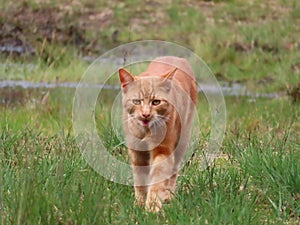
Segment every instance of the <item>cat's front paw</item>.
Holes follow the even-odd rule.
[[[148,211],[157,213],[162,207],[163,203],[169,203],[173,196],[173,193],[169,190],[160,190],[158,191],[153,191],[148,194],[146,201],[146,210]]]
[[[139,206],[143,207],[145,205],[145,201],[144,197],[140,196],[138,197],[136,197],[135,200],[134,204],[137,206]]]
[[[162,202],[157,197],[152,199],[147,199],[146,204],[146,209],[149,213],[150,212],[156,213],[159,212],[162,207]]]
[[[165,190],[163,194],[161,200],[162,198],[163,203],[169,203],[172,199],[174,195],[170,190]]]

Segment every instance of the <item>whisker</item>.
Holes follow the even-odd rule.
[[[156,117],[163,120],[168,121],[170,120],[170,117],[169,116],[157,115],[156,116]]]
[[[136,115],[132,114],[133,115],[129,115],[127,119],[123,121],[123,123],[132,121],[133,120],[137,119]]]

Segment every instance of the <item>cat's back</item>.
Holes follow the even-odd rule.
[[[177,69],[174,75],[173,79],[176,83],[179,86],[184,89],[184,91],[188,93],[192,99],[194,103],[196,103],[197,95],[197,91],[196,82],[193,71],[189,63],[186,59],[172,56],[166,56],[162,57],[159,57],[153,60],[149,65],[149,66],[145,72],[140,75],[140,77],[153,76],[160,76],[163,74],[165,74],[170,71],[176,67]]]

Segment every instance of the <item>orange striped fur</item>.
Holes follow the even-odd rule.
[[[146,71],[137,76],[133,76],[123,68],[119,69],[119,76],[122,89],[123,119],[123,123],[130,160],[133,171],[135,188],[135,195],[137,204],[141,205],[145,205],[147,210],[155,212],[159,211],[163,202],[170,200],[175,189],[177,175],[182,158],[188,144],[189,132],[192,120],[195,105],[197,101],[197,88],[193,72],[187,60],[181,58],[169,56],[157,58],[152,61]]]

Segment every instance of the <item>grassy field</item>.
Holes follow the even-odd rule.
[[[300,210],[299,197],[300,183],[299,170],[300,165],[299,136],[300,122],[299,107],[284,99],[257,99],[251,102],[246,98],[226,98],[228,118],[226,135],[222,149],[222,157],[216,160],[216,165],[204,171],[200,170],[201,149],[205,146],[210,125],[202,118],[202,135],[193,157],[184,167],[178,180],[178,188],[173,201],[164,207],[163,212],[156,215],[147,213],[141,208],[133,206],[134,201],[133,188],[108,181],[90,168],[82,157],[70,130],[71,125],[68,116],[71,112],[67,110],[65,112],[37,106],[33,109],[31,105],[20,108],[11,108],[1,109],[2,118],[0,170],[1,176],[1,224],[194,224],[298,224]],[[102,130],[109,152],[118,144],[107,130]],[[100,123],[109,127],[109,121],[105,119]],[[52,108],[61,104],[53,101]],[[119,152],[121,158],[126,157]]]
[[[300,5],[298,0],[242,1],[238,0],[224,1],[171,1],[167,3],[147,1],[142,5],[135,0],[99,2],[88,0],[83,1],[51,0],[47,1],[23,0],[16,3],[2,0],[0,19],[0,45],[31,46],[34,52],[19,55],[14,52],[1,52],[0,80],[20,80],[49,82],[78,81],[90,63],[82,58],[95,58],[106,51],[121,44],[136,40],[155,39],[171,41],[187,47],[204,59],[220,81],[241,83],[254,93],[279,92],[282,98],[226,97],[227,125],[220,157],[215,161],[215,165],[200,171],[201,152],[207,145],[211,127],[208,104],[204,96],[199,96],[198,110],[200,123],[199,136],[194,155],[181,170],[174,199],[158,214],[147,213],[143,208],[134,206],[133,187],[114,183],[103,178],[89,166],[82,156],[75,139],[72,128],[72,104],[75,90],[62,88],[30,90],[0,88],[0,224],[194,224],[299,224],[300,214],[300,111],[299,102],[292,102],[286,93],[300,82],[300,26]],[[112,102],[116,93],[107,93],[104,101],[97,106],[95,119],[107,149],[121,159],[127,160],[126,150],[112,132],[110,119]],[[117,144],[122,147],[115,151]]]

